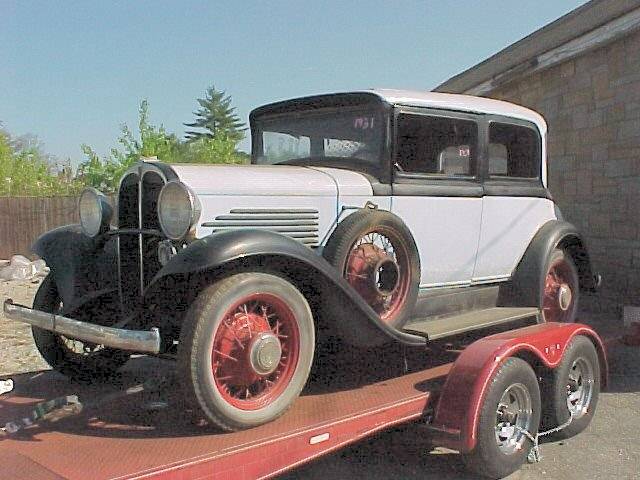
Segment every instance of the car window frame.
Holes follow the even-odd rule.
[[[430,196],[453,197],[483,197],[482,178],[483,153],[484,149],[483,142],[484,135],[482,118],[481,114],[451,110],[401,105],[395,107],[392,117],[391,136],[393,144],[390,154],[390,174],[392,181],[393,196]],[[474,122],[477,128],[477,142],[475,160],[475,175],[458,175],[452,176],[415,172],[401,172],[394,167],[395,162],[398,151],[398,117],[402,114],[412,114],[425,116],[450,118]]]
[[[481,123],[481,119],[479,115],[471,113],[448,110],[429,108],[404,106],[400,106],[395,109],[393,117],[393,132],[394,146],[392,154],[392,167],[394,171],[394,177],[424,179],[452,181],[459,180],[478,180],[480,176],[480,167],[481,163],[480,158],[482,150],[481,144],[482,138]],[[474,122],[477,128],[477,139],[476,152],[474,160],[476,169],[475,175],[447,175],[431,173],[417,172],[406,172],[397,170],[394,166],[398,151],[398,117],[403,114],[431,117],[447,118]]]
[[[487,115],[485,118],[486,127],[483,142],[486,146],[485,155],[486,160],[483,169],[483,174],[485,181],[498,182],[505,181],[511,183],[527,183],[531,185],[542,185],[542,174],[544,158],[543,157],[543,141],[541,132],[535,123],[528,121],[510,117],[498,115]],[[537,157],[539,161],[537,168],[537,177],[520,177],[498,176],[491,176],[489,170],[489,160],[490,128],[493,123],[527,128],[531,130],[535,133],[537,141]]]

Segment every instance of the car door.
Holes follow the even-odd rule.
[[[540,131],[533,123],[497,116],[486,116],[485,121],[486,165],[483,169],[484,183],[484,194],[482,212],[482,224],[477,259],[473,275],[473,283],[486,283],[507,280],[511,275],[538,229],[546,222],[556,217],[554,204],[546,187],[543,173],[544,143]]]
[[[477,174],[479,153],[478,142],[479,136],[478,115],[426,109],[404,107],[397,110],[394,119],[395,138],[393,156],[392,211],[404,221],[414,236],[420,255],[422,288],[466,285],[471,282],[476,256],[480,231],[482,203],[482,187]]]

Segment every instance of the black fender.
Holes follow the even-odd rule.
[[[49,268],[63,302],[63,313],[68,314],[75,310],[88,301],[105,295],[117,293],[117,255],[115,239],[100,243],[96,240],[84,234],[80,225],[75,224],[60,227],[45,233],[38,238],[32,246],[32,251],[44,260]]]
[[[570,254],[578,270],[580,289],[584,291],[594,291],[598,286],[599,280],[594,274],[584,239],[573,224],[561,220],[550,220],[539,229],[531,241],[512,276],[511,281],[500,289],[500,305],[509,306],[533,306],[541,308],[542,304],[544,288],[544,274],[549,257],[556,248],[564,249]]]
[[[167,295],[167,285],[183,283],[188,276],[210,272],[214,278],[219,271],[223,274],[250,269],[276,270],[291,280],[308,296],[320,303],[329,302],[339,305],[344,314],[341,318],[330,319],[336,322],[352,324],[344,330],[349,338],[345,338],[349,343],[366,346],[392,342],[418,346],[427,344],[424,338],[402,332],[385,324],[374,311],[335,269],[320,255],[292,238],[274,232],[257,230],[234,230],[216,233],[193,242],[176,254],[152,279],[145,293],[146,302],[157,296]],[[171,282],[164,281],[173,278]]]

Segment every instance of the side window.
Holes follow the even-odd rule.
[[[534,129],[524,126],[501,123],[491,123],[489,130],[489,176],[499,178],[518,178],[535,179],[540,177],[541,159],[540,137]]]
[[[477,149],[478,127],[474,121],[453,118],[403,113],[398,115],[397,128],[397,152],[395,162],[396,169],[401,172],[426,174],[446,177],[465,176],[472,176],[476,174],[475,161]]]

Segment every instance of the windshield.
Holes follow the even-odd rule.
[[[327,109],[280,114],[256,119],[254,136],[253,164],[299,163],[329,166],[343,164],[351,159],[353,164],[364,163],[364,167],[377,167],[380,163],[384,145],[385,122],[382,111],[361,107],[355,109],[351,108]]]

